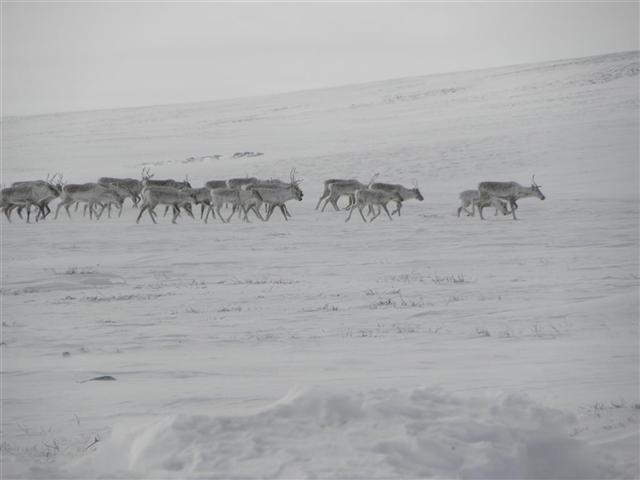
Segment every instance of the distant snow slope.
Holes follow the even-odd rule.
[[[221,102],[3,119],[2,183],[62,172],[67,182],[92,181],[103,175],[139,177],[141,167],[150,167],[157,177],[190,178],[195,187],[207,180],[248,175],[285,178],[293,166],[303,178],[304,202],[291,202],[292,221],[276,216],[268,223],[203,224],[181,215],[176,227],[166,217],[154,226],[147,216],[135,225],[136,210],[128,205],[122,217],[92,222],[78,214],[32,225],[2,220],[2,478],[100,477],[302,477],[638,478],[638,466],[638,296],[639,52],[629,52],[588,58],[407,79]],[[378,171],[380,180],[419,185],[425,200],[406,202],[402,217],[365,224],[357,215],[346,225],[344,212],[314,210],[326,177],[357,177],[366,182]],[[548,199],[522,199],[516,222],[486,210],[488,220],[455,216],[459,192],[485,180],[514,180],[527,185],[533,173]],[[107,374],[116,381],[88,381]]]

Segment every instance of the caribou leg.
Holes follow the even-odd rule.
[[[348,203],[344,210],[349,210],[353,204],[354,205],[356,203],[355,200],[355,195],[348,195]],[[336,201],[336,205],[334,206],[337,206],[337,198]]]
[[[284,211],[289,218],[292,218],[292,216],[287,207],[286,204],[283,204]]]
[[[221,210],[221,205],[217,205],[215,210],[218,215],[218,217],[223,223],[227,223],[222,215]]]
[[[273,213],[273,212],[275,208],[275,204],[269,204],[268,209],[267,215],[265,219],[265,221],[268,221]]]
[[[383,204],[382,207],[387,214],[390,220],[393,221],[392,216],[389,212],[386,205]]]
[[[354,208],[358,208],[359,214],[360,212],[361,217],[366,224],[367,221],[363,213],[363,207],[357,206],[357,204],[354,204],[352,208],[352,211]]]
[[[46,201],[42,203],[41,208],[42,215],[41,216],[42,219],[46,219],[46,218],[51,212],[51,210],[49,206],[47,201]]]
[[[96,217],[98,221],[102,216],[105,210],[106,209],[108,213],[108,218],[112,218],[110,216],[111,203],[107,203],[109,204],[103,204],[101,207],[100,212],[99,212]]]
[[[340,211],[340,209],[338,205],[337,204],[337,200],[339,200],[332,195],[330,195],[325,201],[321,210],[322,211],[324,211],[328,203],[331,202],[332,206],[333,206],[335,211]]]
[[[315,209],[318,210],[319,207],[322,200],[326,198],[329,193],[326,189],[318,201],[317,205],[316,205]]]
[[[238,207],[235,203],[232,208],[231,214],[227,217],[226,222],[227,223],[229,223],[230,219],[233,217],[237,210]]]
[[[138,224],[142,215],[147,207],[145,206],[143,206],[140,210],[138,217],[137,215],[136,223]]]
[[[211,214],[212,218],[215,219],[216,217],[215,211],[214,210],[214,206],[211,204],[210,204],[206,215],[204,220],[206,224],[208,221],[209,214]]]
[[[288,218],[284,205],[278,205],[284,217],[285,221],[288,221]]]
[[[264,217],[263,217],[258,208],[257,209],[255,205],[252,205],[249,209],[249,210],[253,210],[256,215],[261,221],[265,221]]]
[[[345,220],[345,222],[348,222],[350,219],[352,215],[354,208],[355,207],[351,207],[350,212],[349,210],[349,214]]]
[[[72,202],[68,202],[62,201],[62,202],[58,204],[54,218],[55,219],[59,218],[58,217],[59,211],[62,207],[64,207],[67,214],[70,219],[71,217],[69,210],[70,206],[71,206]]]
[[[325,201],[322,207],[321,212],[325,212],[324,211],[328,203],[331,199],[329,196]]]
[[[383,209],[379,208],[377,213],[374,216],[370,218],[369,222],[372,222],[381,214],[382,210]],[[388,214],[388,211],[387,212]]]
[[[154,223],[157,223],[156,218],[157,215],[155,211],[154,212],[155,205],[152,207],[147,207],[147,212],[148,210],[149,215]]]

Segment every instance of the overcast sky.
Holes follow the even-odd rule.
[[[429,3],[271,4],[181,3],[39,3],[2,5],[2,86],[3,116],[199,101],[264,94],[401,77],[514,64],[638,49],[638,3]]]

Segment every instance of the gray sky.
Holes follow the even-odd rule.
[[[241,3],[40,3],[2,4],[2,86],[3,116],[200,101],[264,94],[401,77],[540,61],[638,49],[638,3],[601,3],[438,3],[404,4],[358,3],[343,4]]]

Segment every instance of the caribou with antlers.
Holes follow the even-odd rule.
[[[185,176],[185,180],[181,182],[172,179],[152,180],[155,175],[150,173],[150,169],[148,167],[142,169],[142,183],[143,189],[146,187],[170,187],[181,190],[188,189],[192,188],[187,175]]]
[[[36,216],[36,223],[40,218],[44,219],[51,211],[49,204],[52,200],[60,196],[64,184],[62,181],[62,174],[56,173],[51,178],[48,173],[46,180],[31,180],[19,182],[13,182],[10,186],[14,188],[21,187],[30,188],[32,204],[38,207],[39,210]],[[14,208],[17,208],[18,216],[22,219],[22,209],[27,206],[27,221],[29,218],[30,205],[16,205],[9,208],[9,215]]]
[[[482,199],[486,199],[492,197],[496,197],[505,200],[509,203],[514,220],[518,220],[517,219],[514,211],[518,208],[516,202],[519,198],[536,197],[543,201],[546,198],[540,189],[542,187],[535,182],[535,175],[533,175],[531,187],[525,187],[515,182],[493,182],[491,181],[479,183],[478,190]],[[485,219],[482,215],[482,208],[479,208],[480,218]]]
[[[290,171],[290,182],[282,184],[274,181],[270,184],[254,185],[251,184],[247,186],[247,189],[257,193],[260,200],[268,205],[265,221],[269,220],[275,208],[279,207],[286,221],[292,216],[288,211],[285,204],[288,201],[294,199],[302,202],[303,193],[299,186],[302,180],[295,177],[295,168]]]

